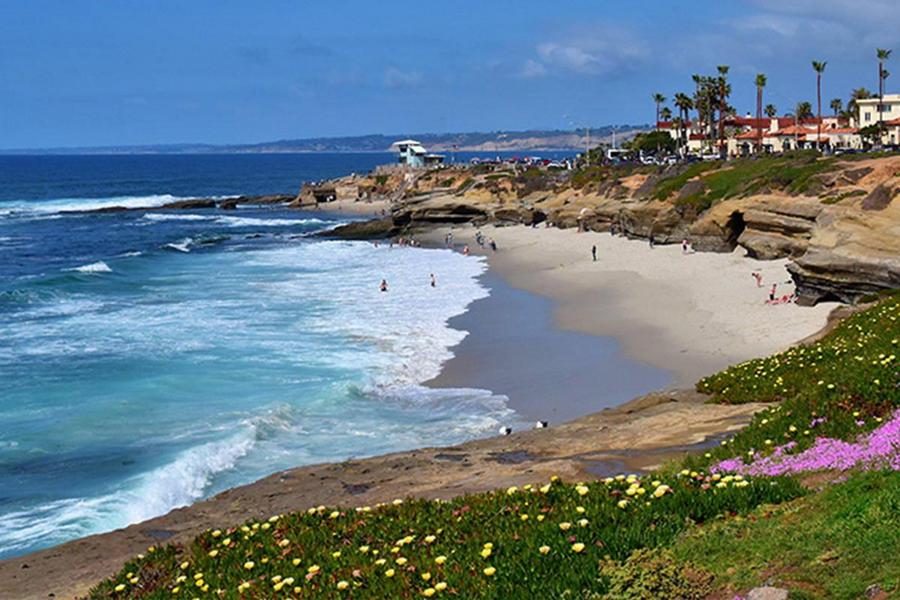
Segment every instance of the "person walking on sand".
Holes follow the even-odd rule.
[[[770,291],[769,298],[770,301],[774,301],[776,297],[777,287],[777,283],[773,283]]]
[[[654,248],[655,244],[654,234],[653,236],[652,232],[649,236],[649,246],[652,250]]]
[[[597,260],[597,249],[596,245],[593,245],[591,250],[592,254],[592,258],[595,263]]]
[[[489,240],[489,244],[492,251],[495,252],[497,251],[497,245],[494,239],[492,238]]]
[[[756,271],[754,271],[753,273],[752,271],[752,276],[755,280],[757,284],[757,288],[762,287],[762,276],[760,272]]]
[[[430,284],[432,288],[435,288],[436,286],[436,279],[434,274],[431,274],[430,277]]]
[[[683,238],[682,243],[682,248],[683,254],[687,254],[688,252],[688,240]]]
[[[382,279],[381,283],[380,284],[380,291],[383,292],[387,292],[388,290],[388,285],[385,279]]]

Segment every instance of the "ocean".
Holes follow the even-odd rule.
[[[76,213],[70,211],[118,205],[149,208],[180,198],[297,192],[301,183],[370,169],[393,158],[387,154],[134,156],[0,156],[0,559],[147,519],[223,490],[292,466],[461,441],[494,433],[500,425],[517,423],[505,397],[476,389],[431,389],[421,384],[437,375],[465,334],[447,323],[489,292],[478,279],[487,268],[482,259],[445,250],[377,247],[367,242],[326,241],[310,235],[337,225],[342,217],[270,207],[246,207],[227,212],[209,210]],[[382,277],[391,285],[387,295],[377,289]],[[439,288],[428,285],[430,272],[439,275]]]

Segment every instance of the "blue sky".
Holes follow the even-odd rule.
[[[900,61],[900,11],[893,0],[698,0],[666,1],[546,0],[344,1],[128,0],[3,0],[0,4],[0,148],[201,142],[232,143],[303,137],[376,133],[551,128],[568,128],[570,124],[646,123],[653,120],[652,91],[668,95],[692,89],[691,74],[713,72],[717,64],[730,64],[734,90],[733,103],[741,112],[754,109],[753,76],[761,71],[770,77],[765,99],[786,110],[800,100],[815,100],[815,79],[809,61],[827,59],[823,98],[846,97],[852,86],[876,87],[875,46],[898,48],[894,62]],[[900,87],[900,63],[888,88]]]

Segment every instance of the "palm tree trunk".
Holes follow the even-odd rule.
[[[762,124],[762,88],[758,86],[757,89],[757,108],[756,112],[757,124],[757,132],[756,149],[758,155],[761,152]]]
[[[818,114],[817,129],[817,140],[816,147],[819,152],[821,149],[821,74],[817,72],[817,110]]]

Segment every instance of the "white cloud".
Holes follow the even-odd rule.
[[[520,77],[529,78],[540,77],[546,75],[547,71],[546,67],[541,63],[532,59],[527,59],[520,72]]]
[[[561,39],[550,40],[539,43],[535,46],[536,57],[527,61],[522,74],[526,76],[533,76],[553,71],[562,71],[591,76],[612,76],[635,68],[649,57],[648,47],[632,34],[620,28],[613,28],[602,25],[588,28],[582,28]]]
[[[422,74],[417,71],[404,71],[392,66],[387,68],[384,73],[383,82],[385,87],[393,89],[410,88],[421,86],[423,80]]]

